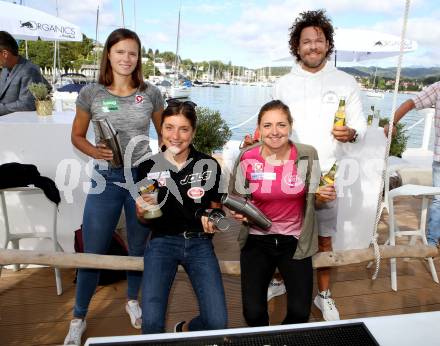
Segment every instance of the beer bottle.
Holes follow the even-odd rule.
[[[320,178],[320,182],[319,186],[333,185],[335,180],[335,177],[337,169],[337,163],[335,162],[331,168],[325,175]]]
[[[371,105],[370,110],[371,108],[371,112],[368,116],[367,121],[367,125],[370,126],[372,125],[373,120],[375,112],[374,109],[374,105]]]
[[[339,101],[339,104],[337,112],[335,114],[334,122],[334,126],[345,126],[345,97],[341,97]]]

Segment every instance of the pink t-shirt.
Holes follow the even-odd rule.
[[[273,234],[291,235],[299,237],[303,220],[306,194],[305,184],[297,174],[297,168],[295,164],[297,157],[297,151],[295,146],[291,144],[291,151],[289,161],[279,166],[272,166],[264,160],[260,153],[261,147],[257,147],[245,152],[241,159],[241,166],[246,175],[251,193],[251,202],[262,211],[266,216],[272,220],[272,226],[267,230],[263,230],[255,226],[251,226],[250,233],[258,235]]]

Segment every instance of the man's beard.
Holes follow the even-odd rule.
[[[324,56],[322,59],[315,63],[311,63],[306,60],[301,60],[304,65],[309,68],[316,68],[320,66],[325,62],[327,58]]]

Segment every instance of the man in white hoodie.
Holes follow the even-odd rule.
[[[290,73],[280,78],[274,86],[273,99],[278,99],[289,106],[293,119],[293,140],[302,143],[312,145],[317,149],[322,172],[328,172],[333,164],[343,158],[343,147],[357,141],[364,136],[366,129],[366,121],[363,115],[359,88],[354,78],[346,73],[336,69],[328,59],[334,48],[334,30],[330,20],[325,14],[324,10],[302,12],[290,28],[290,37],[289,44],[291,54],[297,59]],[[325,320],[339,320],[339,313],[330,294],[330,268],[322,268],[317,270],[318,294],[314,300],[315,305],[321,310]],[[319,252],[332,251],[332,236],[336,233],[337,210],[337,202],[329,208],[317,211],[317,215],[319,231]],[[346,125],[342,126],[334,126],[334,118],[340,98],[345,98]],[[277,282],[271,282],[272,286],[276,286]]]

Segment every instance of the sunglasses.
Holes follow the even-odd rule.
[[[176,98],[172,98],[167,100],[166,101],[168,106],[171,107],[176,107],[182,105],[187,105],[193,108],[197,107],[197,104],[191,101],[182,101]]]

